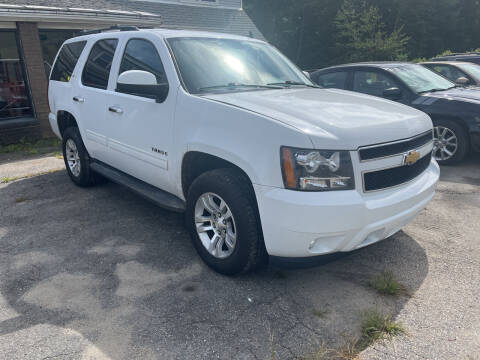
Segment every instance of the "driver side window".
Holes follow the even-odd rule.
[[[454,66],[445,65],[441,64],[443,65],[434,65],[433,70],[453,82],[457,82],[457,81],[460,77],[464,77],[468,79],[469,79],[468,75],[467,75]]]
[[[150,41],[143,39],[132,39],[127,42],[120,66],[119,75],[127,71],[134,70],[139,70],[148,72],[156,76],[157,84],[168,83],[165,73],[162,61],[155,47]]]
[[[353,87],[353,91],[371,95],[375,96],[384,97],[385,90],[393,88],[399,88],[399,85],[392,79],[378,72],[364,71],[356,71],[354,75]]]

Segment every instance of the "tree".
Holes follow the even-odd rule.
[[[367,5],[366,1],[345,0],[337,14],[334,21],[336,30],[335,43],[336,53],[337,57],[336,62],[349,62],[366,61],[407,60],[406,47],[409,37],[402,33],[402,26],[395,28],[392,32],[387,33],[379,11],[377,7]]]

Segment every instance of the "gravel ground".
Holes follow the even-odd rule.
[[[476,157],[461,166],[444,168],[437,195],[425,211],[402,232],[382,242],[314,268],[291,270],[268,268],[258,273],[238,278],[223,277],[205,267],[195,253],[183,224],[183,216],[162,210],[111,182],[92,189],[81,189],[71,184],[64,170],[0,184],[0,359],[297,359],[322,347],[339,348],[360,335],[360,315],[364,310],[373,308],[391,315],[407,328],[407,335],[375,343],[358,355],[362,359],[479,359],[480,349],[480,158]],[[378,295],[368,284],[371,277],[386,269],[392,270],[409,291],[409,296],[386,297]],[[16,159],[15,170],[21,176],[38,167],[38,163]],[[58,169],[58,164],[47,158],[41,171]],[[12,162],[0,160],[0,174],[5,173]],[[321,312],[322,316],[313,315],[314,310]]]

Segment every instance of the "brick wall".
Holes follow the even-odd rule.
[[[44,137],[54,136],[50,129],[48,118],[49,110],[47,92],[48,82],[43,62],[43,58],[38,31],[37,24],[30,22],[17,22],[17,28],[27,74],[27,80],[29,85],[35,116],[39,122],[39,133]]]

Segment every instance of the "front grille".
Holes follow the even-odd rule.
[[[365,173],[363,177],[364,183],[364,189],[366,192],[385,189],[403,184],[415,178],[424,172],[428,167],[431,161],[431,152],[413,165],[409,166],[408,165],[371,172]]]
[[[432,141],[433,139],[433,133],[430,131],[414,138],[403,141],[381,145],[376,146],[362,149],[360,149],[359,153],[361,161],[371,160],[395,155],[410,151],[410,150],[418,148]]]

